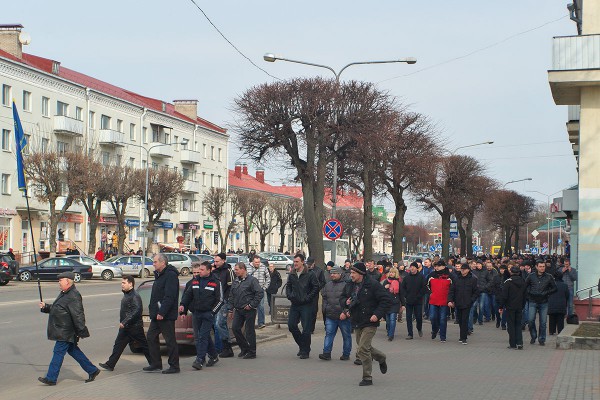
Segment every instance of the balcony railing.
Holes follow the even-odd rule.
[[[76,119],[64,116],[57,115],[53,117],[53,129],[55,133],[73,136],[83,136],[85,129],[84,122]]]
[[[151,142],[148,146],[149,149],[150,147],[150,155],[154,157],[169,157],[169,158],[173,157],[174,152],[173,147],[173,146],[166,144],[165,144],[158,142]],[[153,146],[157,146],[153,148],[152,149]]]
[[[98,136],[98,141],[100,145],[119,146],[124,146],[124,133],[110,129],[100,129]]]
[[[600,69],[600,35],[582,35],[580,36],[573,36],[555,37],[553,43],[553,49],[552,70],[558,71],[561,70],[573,70]]]
[[[180,211],[179,214],[179,219],[181,223],[198,223],[200,218],[199,212],[195,211]]]
[[[180,154],[181,162],[182,163],[186,163],[199,164],[201,161],[201,154],[198,152],[190,150],[181,150]]]
[[[193,193],[199,193],[200,191],[200,183],[196,181],[186,180],[184,181],[183,190],[184,192]]]

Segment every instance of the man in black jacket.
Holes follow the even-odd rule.
[[[320,267],[316,265],[314,258],[308,257],[306,260],[306,265],[309,271],[312,271],[316,278],[319,284],[319,293],[321,289],[325,286],[326,282],[325,275],[324,271]],[[314,333],[314,329],[315,329],[318,310],[319,294],[312,300],[311,323],[312,329],[311,333]],[[323,318],[323,322],[325,323],[325,318]]]
[[[415,317],[417,330],[420,337],[422,337],[422,324],[423,316],[422,309],[423,299],[426,293],[426,277],[418,271],[418,263],[414,262],[409,265],[409,273],[404,278],[402,282],[402,288],[401,293],[405,296],[406,312],[406,319],[408,335],[405,339],[409,340],[413,339],[413,316]]]
[[[230,291],[234,277],[231,266],[226,261],[226,253],[219,253],[214,258],[214,264],[212,274],[221,282],[221,286],[223,290],[223,299],[225,303],[221,308],[215,317],[215,328],[221,341],[221,345],[222,351],[218,354],[222,358],[226,358],[233,357],[233,351],[231,347],[229,334],[227,313],[230,308],[228,302]]]
[[[120,357],[126,346],[130,343],[135,342],[140,345],[149,365],[151,364],[151,359],[146,338],[143,330],[142,313],[142,301],[140,296],[134,289],[136,279],[132,276],[123,276],[121,284],[122,291],[124,295],[121,301],[119,331],[113,347],[113,351],[106,363],[100,363],[97,365],[106,370],[113,371]]]
[[[214,317],[223,304],[223,295],[220,281],[215,278],[211,273],[211,267],[209,261],[202,262],[194,262],[192,266],[193,278],[186,284],[186,288],[181,300],[179,308],[179,313],[185,315],[189,309],[192,313],[196,350],[196,358],[192,365],[195,370],[201,370],[205,363],[205,359],[207,352],[209,359],[205,366],[210,367],[214,365],[218,362],[218,355],[214,343],[210,334],[214,323]]]
[[[313,328],[312,323],[313,301],[318,295],[320,289],[320,285],[317,278],[313,272],[308,269],[304,262],[305,259],[303,254],[295,254],[293,264],[293,271],[289,274],[286,286],[286,298],[291,301],[291,305],[288,316],[288,328],[299,348],[298,356],[302,359],[307,359],[311,350],[311,333]],[[297,327],[300,322],[302,325],[302,331]]]
[[[162,370],[162,361],[160,353],[159,333],[163,335],[168,349],[168,362],[171,367],[161,372],[164,374],[180,373],[178,347],[175,337],[175,322],[178,317],[178,309],[179,287],[178,272],[176,268],[168,264],[168,260],[164,254],[158,253],[153,257],[153,261],[155,280],[152,287],[151,295],[148,307],[151,321],[147,333],[147,337],[150,354],[152,362],[149,366],[142,369],[145,371],[150,372]]]
[[[529,328],[531,337],[530,344],[535,344],[536,338],[541,346],[545,346],[546,334],[546,328],[548,305],[548,297],[557,290],[554,278],[549,274],[545,272],[546,266],[544,260],[540,259],[536,261],[536,271],[528,275],[525,281],[527,293],[527,298],[529,302]],[[536,329],[535,319],[539,312],[539,333]]]
[[[74,285],[75,276],[73,272],[65,272],[58,275],[58,281],[61,292],[53,304],[47,304],[43,301],[39,303],[40,311],[49,314],[47,330],[47,338],[55,342],[53,357],[45,377],[38,377],[39,381],[47,385],[56,385],[61,366],[66,353],[73,357],[89,375],[85,383],[93,381],[101,371],[93,365],[78,346],[79,339],[89,337],[89,332],[86,326],[82,297]]]
[[[355,330],[357,346],[357,356],[360,360],[363,368],[363,377],[358,386],[367,386],[372,385],[372,360],[379,362],[380,370],[384,375],[387,371],[386,355],[372,346],[372,340],[379,325],[379,320],[384,317],[390,308],[392,303],[391,297],[384,287],[378,282],[367,276],[367,270],[364,263],[360,262],[353,265],[351,272],[352,283],[346,285],[340,303],[343,311],[340,315],[340,320],[350,319]]]
[[[510,269],[511,276],[502,284],[502,292],[500,296],[499,303],[500,309],[504,308],[506,313],[507,329],[509,336],[509,348],[523,350],[523,341],[521,325],[522,313],[525,302],[525,282],[521,276],[521,271],[519,266],[513,265]]]
[[[257,313],[257,309],[264,296],[264,291],[259,283],[258,279],[252,276],[247,273],[246,265],[242,262],[238,262],[234,268],[235,279],[230,292],[229,303],[231,308],[229,312],[233,318],[232,325],[232,329],[241,352],[237,356],[244,359],[252,359],[256,358],[256,345],[255,324]],[[242,333],[241,327],[245,325],[245,332]]]
[[[476,277],[472,274],[468,264],[465,263],[460,266],[459,274],[457,274],[451,287],[448,296],[448,306],[456,309],[456,316],[459,326],[460,335],[459,336],[459,342],[467,346],[468,325],[468,321],[472,304],[478,299],[479,293]]]

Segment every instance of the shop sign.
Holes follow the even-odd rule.
[[[65,213],[61,219],[61,222],[74,223],[83,223],[84,219],[82,215],[78,214],[73,214]]]
[[[13,209],[5,208],[0,208],[0,215],[17,215],[17,211]]]
[[[140,226],[140,222],[141,221],[137,220],[126,219],[125,222],[127,226],[132,227],[138,227]]]
[[[208,220],[204,220],[203,223],[203,227],[206,229],[213,229],[213,221]]]

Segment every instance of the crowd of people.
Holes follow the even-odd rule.
[[[331,361],[334,339],[339,329],[343,341],[341,361],[351,360],[353,333],[356,344],[354,363],[362,366],[361,386],[372,386],[373,361],[378,362],[380,373],[387,373],[386,355],[372,344],[379,324],[384,320],[388,341],[394,341],[398,323],[406,310],[407,341],[415,338],[414,323],[418,337],[423,337],[423,318],[431,321],[431,339],[446,343],[448,320],[459,325],[459,342],[466,345],[476,326],[495,320],[496,326],[508,331],[510,349],[523,349],[523,331],[528,327],[532,344],[545,345],[548,316],[550,336],[563,330],[565,317],[573,311],[573,284],[577,279],[577,272],[566,259],[507,258],[503,259],[418,259],[407,267],[384,260],[351,263],[348,259],[342,267],[330,262],[323,269],[316,265],[314,259],[299,253],[294,256],[284,292],[289,301],[288,328],[298,348],[297,358],[309,359],[312,348],[312,336],[320,310],[325,328],[323,350],[318,359]],[[161,252],[153,256],[155,277],[148,305],[150,324],[145,335],[142,322],[142,300],[135,290],[135,278],[124,276],[121,285],[123,293],[118,332],[111,355],[99,367],[112,372],[126,346],[133,340],[139,345],[148,362],[144,372],[180,373],[179,353],[175,333],[175,322],[179,317],[192,318],[197,355],[191,366],[195,371],[214,366],[220,359],[234,357],[229,330],[230,325],[239,349],[238,358],[253,359],[257,357],[255,330],[265,327],[265,299],[277,293],[282,284],[281,274],[272,266],[264,266],[257,255],[252,256],[249,263],[227,264],[225,253],[214,255],[214,262],[193,262],[191,276],[179,301],[179,273]],[[67,272],[59,275],[60,294],[53,304],[40,303],[41,311],[50,314],[48,322],[48,339],[55,341],[54,354],[47,373],[40,381],[48,386],[56,384],[64,356],[69,353],[89,375],[87,382],[93,381],[100,372],[78,347],[79,339],[88,337],[81,296],[75,287],[73,273]],[[168,368],[164,370],[159,345],[160,333],[166,342]]]

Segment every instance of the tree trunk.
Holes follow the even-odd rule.
[[[441,257],[444,259],[448,259],[449,253],[449,242],[450,222],[451,214],[448,212],[442,212],[442,248]]]
[[[460,241],[460,252],[461,256],[466,256],[464,255],[472,256],[472,248],[470,252],[468,251],[466,238],[467,236],[466,230],[463,226],[463,218],[458,216],[457,221],[458,230]]]
[[[280,225],[279,233],[280,237],[279,252],[282,253],[284,252],[285,240],[285,227],[287,226],[279,221]]]
[[[373,205],[373,190],[372,173],[366,166],[362,174],[364,187],[363,196],[363,227],[364,225],[363,234],[364,259],[369,260],[373,258]]]
[[[505,231],[504,246],[504,254],[508,256],[509,255],[511,254],[511,239],[512,235],[511,228],[509,228],[507,227]]]
[[[516,226],[515,231],[515,246],[514,246],[516,254],[517,253],[519,253],[519,241],[520,237],[519,232],[519,226]]]
[[[393,220],[393,228],[392,245],[393,259],[398,262],[402,262],[403,258],[403,244],[402,240],[404,233],[404,229],[405,225],[404,220],[404,216],[407,209],[401,194],[394,199],[395,205],[395,214]]]
[[[467,253],[471,256],[473,256],[473,225],[474,215],[470,215],[467,217],[466,238],[466,243]]]
[[[250,235],[248,222],[247,215],[243,215],[243,224],[244,238],[245,244],[244,242],[245,253],[249,253],[249,235]]]
[[[315,258],[316,265],[324,265],[324,250],[322,229],[323,223],[323,218],[322,205],[324,196],[317,197],[318,191],[315,190],[315,183],[312,176],[302,177],[303,209],[304,218],[306,222],[307,240],[310,256]]]
[[[295,243],[296,238],[296,234],[295,232],[296,228],[291,227],[291,247],[289,250],[290,254],[294,255],[296,250],[296,241]]]
[[[263,252],[265,251],[266,238],[267,234],[262,233],[264,232],[259,232],[260,240],[260,251]]]
[[[95,254],[96,250],[96,233],[100,218],[101,205],[101,201],[96,199],[92,196],[88,196],[87,200],[84,204],[89,218],[89,235],[88,254],[91,255]]]

